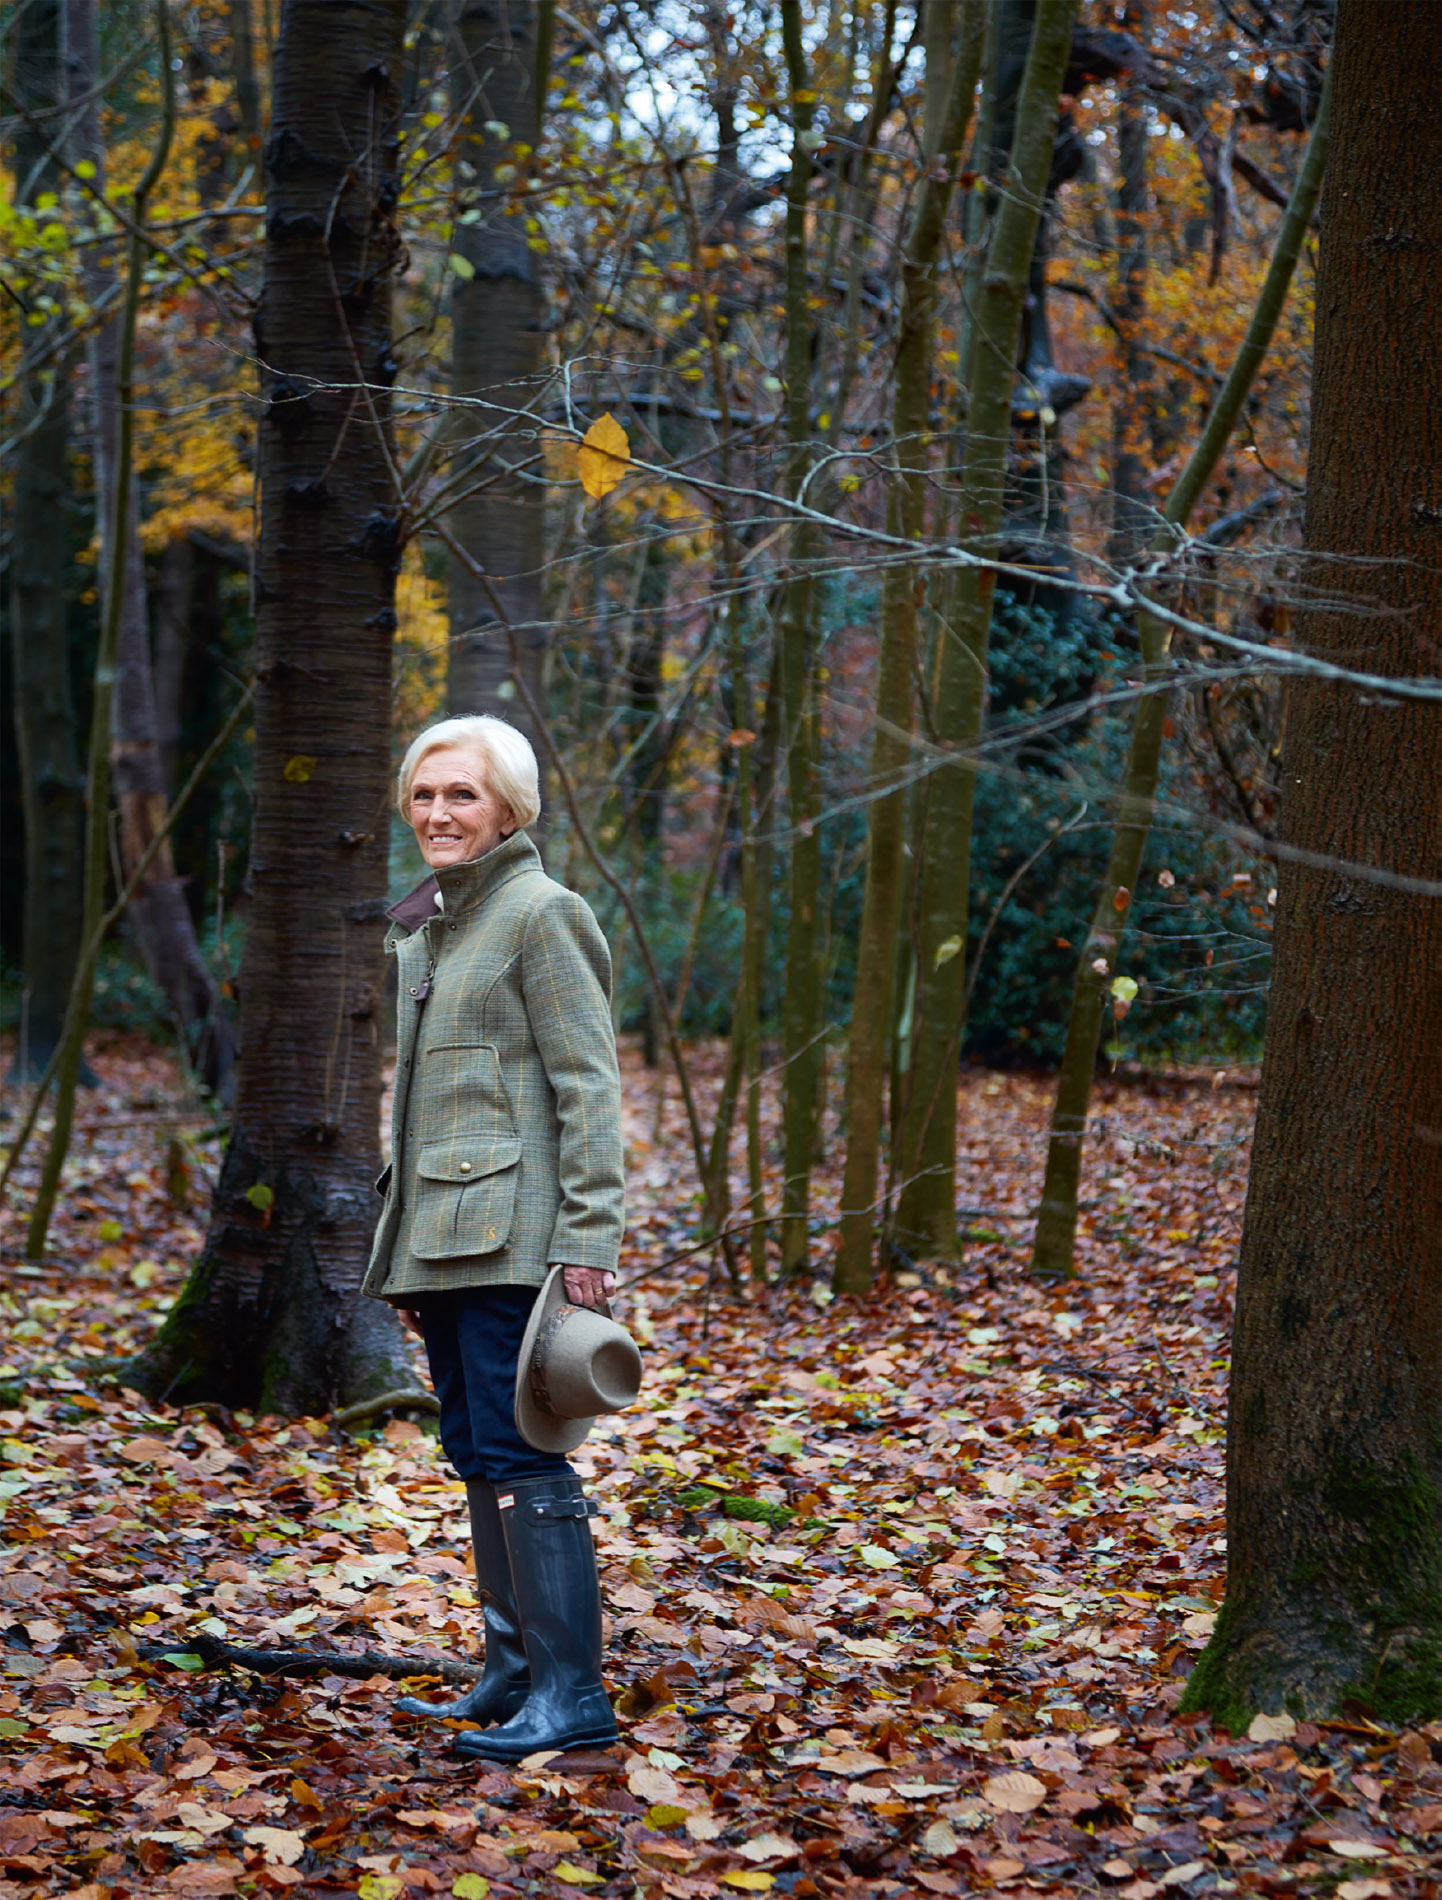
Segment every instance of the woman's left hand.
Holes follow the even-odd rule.
[[[562,1271],[567,1300],[573,1305],[594,1308],[606,1306],[616,1284],[616,1276],[612,1271],[567,1265]]]

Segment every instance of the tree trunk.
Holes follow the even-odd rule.
[[[21,381],[18,403],[10,595],[15,727],[24,829],[23,992],[20,1042],[12,1080],[30,1080],[41,1073],[58,1043],[80,944],[84,797],[68,658],[65,587],[68,559],[68,356],[58,353],[46,371]],[[64,101],[59,0],[34,0],[16,16],[13,84],[17,98],[33,111],[52,111]],[[22,122],[14,141],[15,176],[25,205],[58,188],[57,170],[38,138]],[[46,335],[49,326],[26,332],[32,342]]]
[[[782,1119],[784,1152],[780,1243],[782,1276],[803,1272],[809,1260],[809,1199],[822,1001],[818,951],[820,878],[819,716],[815,694],[810,562],[815,538],[807,523],[793,525],[779,633],[791,841],[790,904],[783,1017],[784,1061]],[[787,182],[785,230],[785,326],[786,330],[787,494],[800,495],[812,460],[810,397],[813,328],[808,285],[808,191],[812,171],[814,100],[803,42],[799,0],[782,0],[781,15],[793,121],[793,144]]]
[[[1282,841],[1309,861],[1281,861],[1266,1051],[1241,1251],[1228,1436],[1228,1594],[1214,1634],[1184,1698],[1240,1733],[1257,1709],[1311,1715],[1364,1712],[1390,1727],[1442,1715],[1442,922],[1442,899],[1373,880],[1358,865],[1407,879],[1442,880],[1442,721],[1436,701],[1394,700],[1334,679],[1291,682],[1282,769]],[[1376,675],[1437,677],[1442,622],[1438,536],[1442,414],[1435,317],[1442,295],[1442,149],[1435,93],[1442,52],[1442,12],[1401,0],[1340,0],[1333,48],[1334,118],[1318,270],[1311,448],[1305,526],[1310,586],[1328,599],[1302,618],[1302,640],[1311,654]]]
[[[538,144],[541,114],[535,62],[537,10],[534,0],[453,0],[451,106],[463,118],[454,150],[458,177],[476,220],[456,226],[454,251],[473,274],[452,279],[452,393],[462,402],[453,419],[455,503],[449,518],[452,532],[490,578],[505,619],[471,569],[453,557],[447,566],[451,648],[446,700],[451,714],[493,713],[524,729],[539,754],[542,748],[511,682],[512,654],[505,618],[514,626],[531,697],[542,705],[547,638],[542,585],[545,489],[540,462],[540,428],[521,413],[538,402],[542,379],[543,301],[538,254],[531,249],[524,218],[505,215],[512,197],[496,176],[497,167],[516,160],[514,147]]]
[[[277,49],[267,169],[267,221],[263,293],[255,330],[266,416],[261,425],[252,889],[241,975],[241,1052],[232,1129],[204,1251],[152,1348],[129,1371],[132,1384],[175,1401],[213,1399],[263,1410],[315,1412],[407,1382],[406,1352],[392,1311],[358,1295],[378,1205],[382,921],[387,881],[390,667],[401,528],[390,446],[390,402],[376,389],[394,378],[390,302],[398,246],[391,216],[399,183],[397,78],[403,57],[404,0],[351,9],[329,0],[285,0]]]
[[[121,854],[127,872],[137,864],[165,814],[167,784],[162,764],[152,670],[144,569],[139,532],[138,485],[132,474],[128,481],[129,508],[112,713],[112,777],[120,816]],[[129,918],[149,976],[167,1000],[188,1058],[216,1095],[229,1100],[234,1059],[234,1033],[200,949],[168,840],[162,847],[130,907]],[[95,331],[89,345],[93,470],[102,541],[110,533],[118,475],[119,418],[116,397],[118,326],[113,320]],[[71,92],[88,90],[100,80],[93,0],[69,0],[67,60]],[[105,156],[98,97],[83,108],[77,142],[95,167],[96,184],[103,184]],[[115,271],[98,246],[89,246],[83,268],[86,293],[92,305],[107,293]]]
[[[1081,1157],[1106,994],[1114,978],[1125,921],[1140,874],[1159,778],[1166,717],[1170,630],[1160,616],[1144,609],[1137,618],[1145,681],[1153,690],[1138,704],[1129,745],[1126,780],[1107,868],[1077,969],[1054,1108],[1032,1260],[1032,1270],[1045,1280],[1072,1278]],[[1279,320],[1318,196],[1327,155],[1330,86],[1324,92],[1317,122],[1275,245],[1269,269],[1244,341],[1205,427],[1163,511],[1163,527],[1152,543],[1155,554],[1164,553],[1173,529],[1185,528],[1228,442]]]
[[[970,761],[981,731],[995,572],[972,567],[959,574],[952,622],[943,631],[935,714],[938,734],[958,759],[935,773],[928,790],[921,856],[915,1032],[895,1172],[902,1185],[896,1230],[901,1244],[913,1256],[950,1258],[956,1250],[955,1191],[956,1099],[964,1004],[974,770]],[[967,437],[960,480],[962,537],[975,552],[994,553],[1002,516],[1013,390],[1030,266],[1052,161],[1061,82],[1069,51],[1076,0],[1038,0],[1016,109],[1006,192],[997,215],[974,316]]]
[[[1117,126],[1120,178],[1115,200],[1119,280],[1114,309],[1121,334],[1122,377],[1114,395],[1112,473],[1113,514],[1107,557],[1119,566],[1136,559],[1149,542],[1153,515],[1146,498],[1147,461],[1141,444],[1150,406],[1151,357],[1139,346],[1146,314],[1149,251],[1147,225],[1149,124],[1144,95],[1136,85],[1125,85],[1119,96]],[[1120,24],[1145,44],[1147,25],[1147,0],[1130,0]]]
[[[251,0],[229,0],[228,13],[231,37],[231,69],[236,109],[239,119],[246,161],[259,153],[262,127],[260,88],[255,69],[251,6]]]
[[[870,767],[867,859],[846,1081],[847,1146],[843,1185],[840,1242],[833,1283],[838,1291],[863,1291],[872,1283],[876,1193],[899,917],[905,863],[906,769],[910,762],[918,613],[927,583],[919,567],[888,566],[883,586],[875,723]],[[897,357],[893,431],[899,467],[889,490],[888,532],[907,540],[919,540],[924,532],[930,472],[930,401],[941,246],[981,60],[986,21],[981,0],[970,0],[961,14],[957,56],[950,59],[951,19],[928,34],[927,56],[949,62],[944,92],[927,76],[927,98],[933,115],[925,128],[924,177],[903,261],[901,333]]]

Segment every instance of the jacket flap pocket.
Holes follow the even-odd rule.
[[[423,1180],[461,1185],[515,1166],[521,1158],[522,1144],[518,1138],[490,1138],[474,1136],[455,1138],[446,1142],[427,1145],[420,1150],[418,1173]]]

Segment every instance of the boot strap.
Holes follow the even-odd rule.
[[[563,1499],[532,1499],[525,1506],[527,1514],[533,1519],[542,1520],[555,1520],[598,1517],[601,1513],[598,1505],[583,1497]]]

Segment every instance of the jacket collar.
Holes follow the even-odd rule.
[[[442,914],[435,901],[438,891],[444,900],[444,915],[452,921],[472,910],[500,884],[522,871],[540,868],[540,856],[533,841],[525,831],[518,831],[478,859],[436,871],[384,913],[409,933]]]

